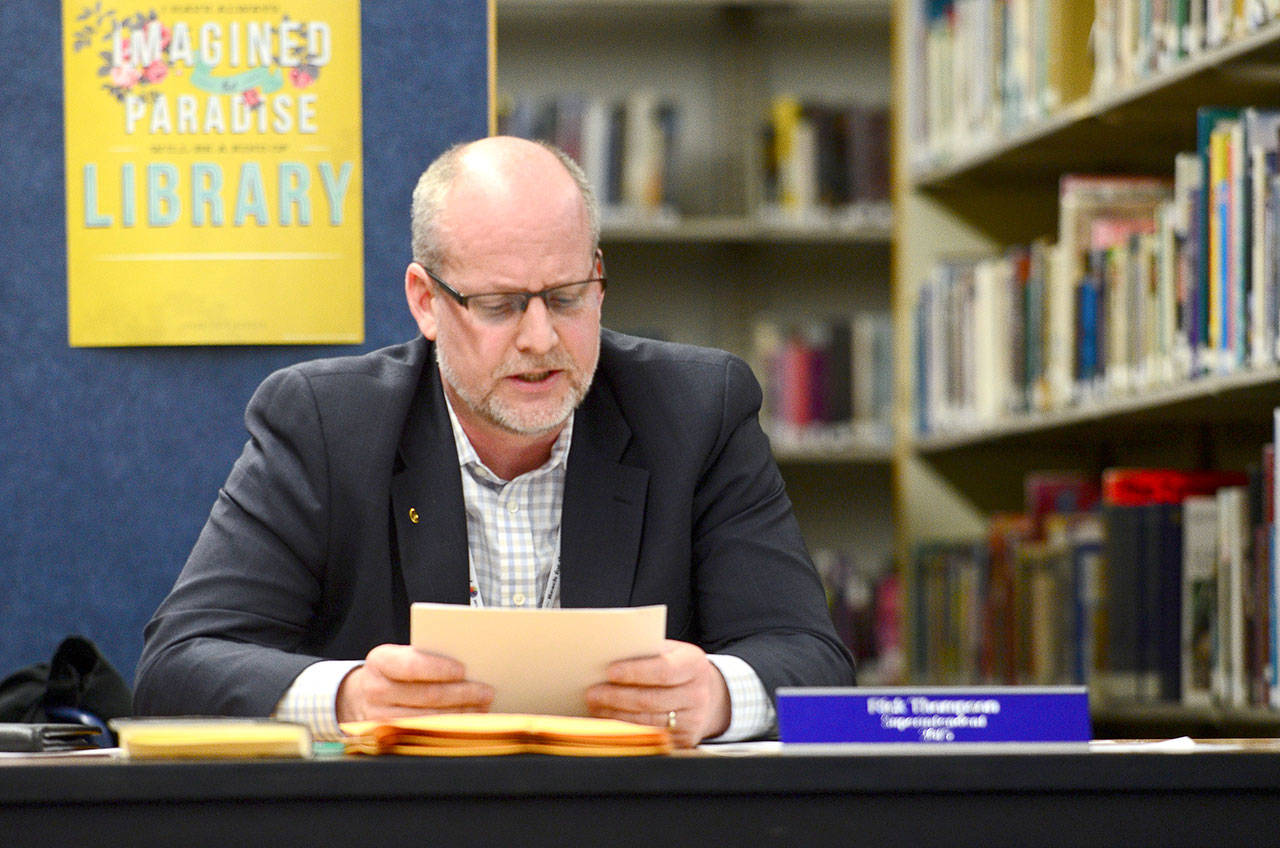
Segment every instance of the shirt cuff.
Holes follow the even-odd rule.
[[[708,742],[735,742],[760,736],[774,729],[776,712],[765,688],[759,677],[747,662],[734,655],[709,654],[708,658],[719,670],[728,687],[730,703],[730,723],[725,732],[718,736],[704,740]]]
[[[307,725],[316,741],[337,741],[343,738],[336,715],[336,697],[343,679],[353,670],[363,664],[363,660],[323,660],[308,666],[298,675],[277,704],[271,717]]]

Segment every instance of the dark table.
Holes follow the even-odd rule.
[[[220,846],[387,846],[524,845],[874,846],[886,848],[929,846],[1215,846],[1280,844],[1280,749],[1266,744],[1244,751],[1201,750],[1189,753],[988,753],[834,756],[799,755],[717,756],[694,753],[652,758],[586,758],[527,755],[479,758],[329,758],[313,760],[0,762],[0,846]]]

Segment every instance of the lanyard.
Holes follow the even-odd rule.
[[[542,609],[558,604],[558,600],[560,576],[560,567],[558,558],[550,573],[538,605]],[[469,586],[470,606],[475,607],[484,607],[485,604],[480,591],[474,565],[469,559]]]

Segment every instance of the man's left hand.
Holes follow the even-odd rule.
[[[611,718],[671,729],[673,740],[678,747],[693,747],[703,739],[721,734],[727,729],[730,718],[729,691],[721,674],[697,645],[666,639],[662,652],[655,656],[616,661],[608,667],[605,681],[586,690],[586,700],[590,714],[597,717]],[[673,713],[675,718],[673,728],[669,719]]]

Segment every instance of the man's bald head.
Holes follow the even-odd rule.
[[[598,247],[600,227],[599,207],[593,191],[581,169],[569,156],[551,145],[513,137],[496,136],[454,146],[437,158],[421,176],[413,194],[412,219],[412,244],[414,260],[428,268],[439,268],[447,262],[449,243],[449,218],[447,211],[451,198],[462,202],[464,197],[470,210],[485,209],[490,214],[506,218],[533,213],[534,207],[546,209],[547,191],[567,191],[563,213],[581,216],[588,230],[592,252]]]

